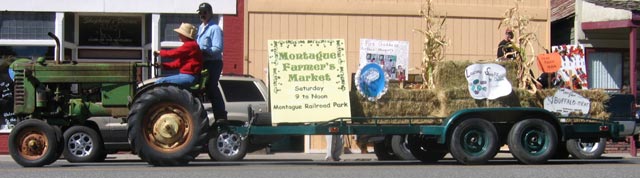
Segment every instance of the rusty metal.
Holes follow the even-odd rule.
[[[172,103],[159,103],[152,107],[149,111],[147,115],[149,119],[143,120],[143,132],[146,140],[153,149],[163,152],[173,152],[181,149],[186,146],[185,143],[189,143],[193,136],[192,128],[194,128],[193,118],[191,116],[185,108],[179,105]]]
[[[39,159],[45,155],[48,149],[48,138],[44,132],[35,128],[27,128],[20,131],[18,135],[18,151],[21,156],[22,157],[29,160],[34,160]]]

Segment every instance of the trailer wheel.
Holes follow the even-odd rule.
[[[600,158],[604,151],[606,146],[606,139],[604,138],[600,138],[598,142],[589,142],[583,141],[580,139],[571,139],[567,140],[566,145],[566,150],[574,157],[580,159],[596,159]]]
[[[555,154],[558,142],[557,132],[553,126],[549,122],[539,119],[526,119],[515,124],[511,129],[508,136],[509,150],[516,159],[525,164],[543,164]]]
[[[390,143],[393,153],[401,160],[415,160],[416,158],[412,155],[411,151],[408,146],[408,136],[406,135],[393,135]]]
[[[218,131],[215,128],[208,142],[208,150],[209,156],[212,160],[221,161],[237,161],[241,160],[246,156],[247,152],[247,144],[248,144],[246,140],[242,140],[239,134],[226,131]]]
[[[29,119],[18,123],[14,129],[11,132],[9,136],[9,141],[8,145],[10,154],[14,161],[24,167],[41,167],[53,163],[59,157],[56,157],[58,150],[58,141],[54,128],[41,120],[33,119]]]
[[[133,151],[138,154],[141,159],[152,165],[159,166],[171,166],[184,165],[193,160],[200,152],[208,137],[209,123],[201,102],[187,91],[174,86],[160,85],[143,92],[132,104],[128,118],[128,135]]]
[[[455,127],[451,135],[449,145],[449,149],[453,157],[460,163],[469,165],[472,164],[482,164],[487,162],[495,156],[499,148],[499,141],[497,131],[494,125],[487,120],[476,118],[472,118],[463,121]]]
[[[100,161],[100,159],[104,153],[104,145],[100,136],[94,129],[84,126],[72,126],[64,132],[64,149],[63,153],[65,158],[70,162],[89,162]]]
[[[379,161],[392,160],[398,160],[399,158],[394,154],[390,144],[391,139],[389,136],[385,136],[384,140],[379,142],[375,142],[374,145],[374,152],[376,156]]]
[[[433,163],[444,158],[447,153],[446,146],[439,144],[434,140],[427,140],[421,135],[407,135],[407,144],[408,148],[413,156],[417,159],[424,163]]]

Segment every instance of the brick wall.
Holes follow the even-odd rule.
[[[630,149],[630,144],[626,142],[622,141],[623,142],[614,142],[608,141],[607,144],[607,146],[605,150],[605,153],[629,153]]]
[[[224,16],[223,26],[224,28],[224,34],[223,43],[224,41],[223,58],[224,62],[223,73],[243,74],[244,66],[243,68],[244,55],[244,0],[237,0],[237,15],[232,15]]]

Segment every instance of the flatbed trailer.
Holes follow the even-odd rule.
[[[412,154],[419,160],[426,163],[436,162],[449,153],[459,162],[463,164],[483,164],[494,157],[502,145],[507,144],[511,152],[516,159],[525,164],[541,164],[552,158],[562,143],[572,139],[579,139],[585,141],[596,141],[602,138],[619,138],[624,126],[613,122],[582,117],[558,117],[546,110],[539,108],[510,107],[512,108],[477,108],[460,110],[447,117],[350,117],[338,118],[327,122],[299,124],[280,124],[276,126],[254,126],[250,123],[242,126],[217,127],[228,131],[237,133],[245,137],[251,135],[347,135],[351,134],[382,135],[407,135],[407,145]],[[252,122],[255,118],[255,114],[251,114]],[[403,121],[392,123],[390,121]]]

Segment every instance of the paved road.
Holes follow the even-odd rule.
[[[344,161],[338,162],[330,162],[322,161],[323,154],[276,154],[274,155],[248,155],[247,160],[239,162],[214,162],[207,160],[206,155],[202,155],[188,166],[182,167],[152,167],[133,156],[112,156],[106,161],[102,163],[69,163],[63,160],[59,160],[52,165],[41,168],[23,168],[13,162],[9,156],[0,156],[0,177],[16,178],[49,177],[103,177],[112,178],[135,177],[151,178],[170,177],[196,177],[200,178],[209,177],[221,177],[238,178],[242,177],[263,178],[314,178],[326,177],[373,178],[377,177],[386,178],[436,177],[440,178],[451,177],[497,178],[508,177],[564,177],[597,178],[608,177],[613,178],[640,177],[640,159],[627,157],[609,156],[604,159],[594,160],[552,160],[546,165],[521,165],[508,156],[502,156],[486,165],[478,166],[466,166],[457,164],[454,160],[448,159],[435,164],[425,165],[415,161],[396,161],[388,162],[376,161],[372,154],[362,155],[358,154],[344,155]]]

